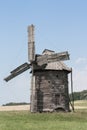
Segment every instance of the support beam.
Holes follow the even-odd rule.
[[[73,79],[72,72],[72,68],[71,71],[71,90],[72,100],[72,104],[71,102],[72,106],[72,110],[74,111],[74,100],[73,87]]]

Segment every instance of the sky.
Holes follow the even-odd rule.
[[[12,80],[7,83],[3,80],[6,77],[10,74],[10,72],[18,66],[26,62],[28,62],[28,40],[27,27],[32,24],[36,25],[35,26],[35,50],[37,54],[41,54],[44,49],[48,49],[53,50],[56,52],[68,51],[70,55],[70,60],[66,61],[65,63],[70,67],[72,67],[73,71],[73,87],[74,91],[79,91],[86,90],[87,88],[87,0],[4,0],[0,0],[0,60],[1,58],[0,67],[0,105],[5,104],[11,102],[30,102],[30,79],[31,75],[30,75],[29,71],[27,71]],[[69,85],[69,89],[70,91],[70,87]]]

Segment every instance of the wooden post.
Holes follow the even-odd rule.
[[[72,109],[74,112],[74,100],[73,87],[73,79],[72,68],[71,69],[71,89],[72,101]]]
[[[35,101],[35,82],[34,69],[34,65],[32,63],[32,71],[31,84],[31,105],[30,110],[31,112],[35,112],[35,107],[34,109]]]

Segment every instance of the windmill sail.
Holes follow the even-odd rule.
[[[28,60],[31,62],[35,60],[35,48],[34,35],[34,25],[32,25],[28,27]]]
[[[69,55],[67,51],[66,52],[56,53],[49,55],[42,55],[37,57],[37,64],[40,65],[46,64],[52,62],[60,61],[69,60]]]
[[[52,62],[59,61],[69,60],[69,55],[67,51],[66,52],[56,53],[52,55],[48,55],[48,62]]]
[[[21,65],[9,73],[11,73],[8,77],[7,76],[4,80],[7,82],[18,75],[22,73],[30,68],[30,65],[27,63],[25,63]]]

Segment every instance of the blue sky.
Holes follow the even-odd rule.
[[[10,102],[29,102],[30,94],[30,76],[29,71],[27,71],[23,74],[10,81],[7,83],[3,81],[3,78],[9,75],[9,72],[18,66],[27,61],[28,61],[28,57],[27,40],[28,42],[27,33],[27,29],[28,25],[33,24],[35,25],[35,37],[36,53],[42,53],[42,52],[45,48],[53,50],[57,52],[65,51],[69,51],[70,55],[70,60],[66,62],[67,65],[73,68],[73,71],[74,91],[80,91],[86,89],[87,89],[87,35],[87,1],[85,0],[31,0],[2,0],[4,1],[0,1],[0,57],[1,61],[0,70],[0,105]]]

